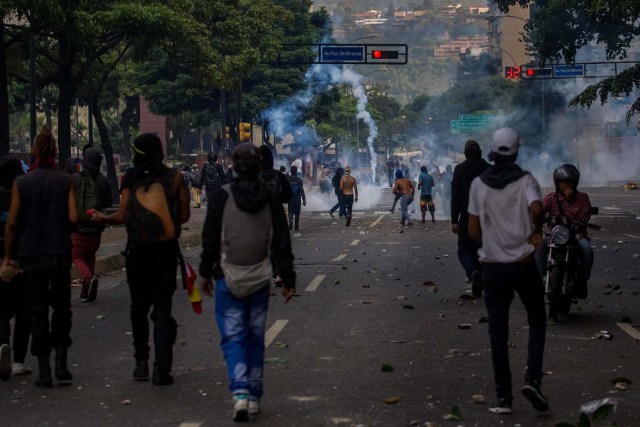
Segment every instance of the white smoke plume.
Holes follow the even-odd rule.
[[[349,68],[326,64],[315,64],[308,69],[305,78],[308,87],[288,100],[272,107],[264,113],[269,122],[272,129],[276,136],[281,137],[289,133],[293,133],[305,126],[302,118],[306,109],[310,106],[314,96],[327,90],[333,85],[340,84],[350,84],[352,92],[357,101],[357,119],[362,119],[369,128],[369,135],[367,141],[370,157],[370,164],[373,178],[375,182],[377,157],[373,144],[378,134],[378,127],[370,114],[366,109],[368,102],[366,91],[362,83],[363,76]]]

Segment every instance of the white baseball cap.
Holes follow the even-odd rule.
[[[491,149],[493,153],[503,156],[510,156],[518,153],[519,147],[519,135],[515,130],[506,127],[497,130],[493,135]]]

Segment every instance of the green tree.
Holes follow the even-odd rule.
[[[4,33],[11,31],[10,39],[25,42],[25,37],[31,34],[37,38],[39,76],[38,84],[42,86],[54,83],[58,86],[58,129],[59,159],[63,165],[70,156],[71,132],[70,114],[71,106],[79,88],[91,72],[106,56],[124,50],[132,46],[140,53],[146,52],[153,46],[161,45],[167,49],[177,43],[185,49],[176,55],[178,60],[191,60],[208,58],[207,27],[193,17],[191,13],[194,2],[183,4],[176,2],[132,0],[125,1],[107,0],[98,2],[90,0],[79,0],[71,4],[63,0],[4,0],[2,4],[3,18],[10,14],[19,20],[18,24],[8,25],[3,23]],[[6,105],[4,94],[0,93],[0,105]]]

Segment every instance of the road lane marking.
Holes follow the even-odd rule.
[[[202,426],[203,422],[184,422],[180,424],[179,427],[198,427]]]
[[[620,328],[628,334],[635,340],[640,341],[640,332],[628,323],[616,323],[619,328]]]
[[[310,292],[316,291],[321,282],[325,279],[326,275],[317,275],[308,286],[305,290],[305,291]]]
[[[284,328],[287,324],[289,320],[276,320],[273,325],[269,328],[265,334],[265,348],[268,348],[273,341],[274,341],[277,336]]]
[[[356,246],[360,241],[359,239],[355,239],[350,245],[352,246]]]
[[[377,220],[373,222],[370,226],[370,228],[372,228],[376,226],[384,217],[386,215],[380,215]]]
[[[338,262],[342,260],[347,257],[348,254],[344,253],[346,254],[341,254],[336,257],[330,261],[334,262]]]
[[[633,238],[638,239],[640,238],[640,237],[634,235],[628,234],[621,234],[624,236]]]

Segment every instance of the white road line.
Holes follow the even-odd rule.
[[[288,322],[288,320],[276,320],[273,325],[269,328],[265,334],[265,348],[268,348],[278,335],[284,328]]]
[[[634,235],[628,234],[621,234],[624,236],[630,237],[632,238],[639,239],[640,237]]]
[[[305,290],[305,291],[310,292],[316,291],[321,282],[325,279],[326,275],[317,275],[308,286]]]
[[[338,262],[342,260],[347,257],[348,254],[341,254],[330,261],[334,262]]]
[[[350,245],[352,246],[356,246],[360,241],[359,239],[355,239]]]
[[[384,217],[386,215],[380,215],[377,220],[373,222],[370,226],[370,228],[372,228],[376,226]]]
[[[635,340],[640,341],[640,332],[628,323],[616,323],[619,328],[620,328],[628,334]]]
[[[184,422],[180,424],[179,427],[198,427],[202,426],[203,422]]]

